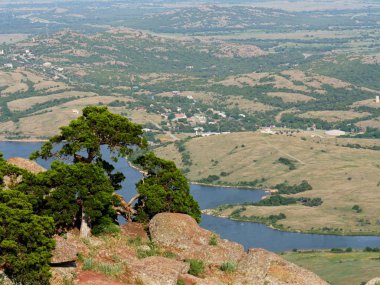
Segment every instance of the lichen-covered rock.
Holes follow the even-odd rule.
[[[46,171],[46,169],[35,162],[24,158],[18,157],[12,157],[7,160],[8,162],[9,163],[20,168],[36,174],[39,173]]]
[[[227,261],[237,262],[244,254],[244,249],[242,245],[236,243],[221,239],[213,234],[213,233],[200,227],[193,218],[187,215],[175,213],[162,213],[157,215],[150,221],[149,228],[151,237],[154,242],[161,246],[163,246],[178,254],[183,259],[199,259],[205,261],[206,264],[215,265],[220,265]]]
[[[136,280],[140,280],[144,285],[176,285],[178,279],[180,275],[188,272],[189,268],[189,264],[184,262],[178,261],[172,259],[156,256],[152,256],[143,259],[138,262],[133,263],[131,269]]]
[[[225,285],[228,284],[221,281],[216,278],[211,277],[205,278],[199,278],[189,274],[184,274],[180,276],[179,279],[184,281],[186,285]]]
[[[287,284],[298,285],[326,285],[328,284],[315,274],[285,260],[275,254],[262,249],[250,249],[247,255],[243,258],[242,258],[238,264],[237,272],[237,276],[234,284],[239,285],[248,284],[265,285],[283,285]]]
[[[51,264],[55,264],[73,262],[77,260],[78,250],[76,246],[71,242],[67,240],[60,236],[54,236],[54,239],[56,243],[55,249],[53,250],[52,255]]]
[[[14,283],[5,275],[3,271],[0,271],[0,284],[3,285],[14,285]]]

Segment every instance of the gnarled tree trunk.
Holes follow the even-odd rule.
[[[82,208],[82,215],[81,220],[80,233],[80,237],[83,238],[88,238],[91,234],[91,229],[88,221],[83,207]]]

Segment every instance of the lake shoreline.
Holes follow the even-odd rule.
[[[276,225],[271,224],[261,223],[257,221],[248,221],[244,219],[241,219],[231,218],[227,216],[219,215],[212,214],[213,209],[204,209],[203,211],[202,209],[202,214],[209,216],[220,218],[233,221],[240,222],[255,224],[261,224],[273,230],[281,232],[296,233],[302,234],[319,235],[327,236],[350,237],[361,237],[359,236],[367,237],[371,236],[380,237],[380,233],[366,232],[355,233],[355,232],[342,233],[338,232],[312,231],[314,230],[307,231],[303,231],[290,228],[284,228],[280,226],[276,227]]]

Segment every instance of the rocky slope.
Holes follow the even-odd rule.
[[[262,249],[251,249],[246,253],[240,244],[221,239],[213,233],[200,227],[192,217],[183,214],[169,213],[164,213],[154,216],[149,225],[149,237],[141,224],[132,223],[121,226],[121,233],[113,236],[94,237],[84,240],[79,240],[78,233],[70,232],[65,239],[57,238],[58,247],[52,260],[66,262],[73,259],[73,247],[79,252],[79,259],[71,266],[54,264],[53,284],[71,284],[98,285],[102,284],[113,285],[123,284],[150,285],[174,285],[178,284],[193,285],[220,285],[224,284],[249,285],[283,285],[287,284],[300,285],[319,285],[328,284],[313,273],[284,260],[275,254]],[[203,261],[204,269],[195,274],[190,265],[191,260]],[[227,263],[231,266],[230,270],[225,269]],[[68,253],[69,258],[64,258],[64,252]],[[66,244],[60,247],[61,242]],[[71,245],[68,251],[67,244]]]

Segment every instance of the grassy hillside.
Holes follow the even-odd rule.
[[[303,180],[308,180],[313,190],[291,196],[297,197],[322,198],[323,204],[317,207],[308,207],[298,204],[293,205],[268,207],[246,206],[240,214],[244,216],[268,216],[283,213],[287,218],[280,221],[285,229],[295,231],[307,231],[346,234],[374,234],[380,232],[378,216],[380,206],[377,202],[380,197],[380,174],[379,151],[364,149],[379,144],[379,140],[366,140],[339,138],[328,138],[322,133],[307,132],[277,135],[268,135],[257,133],[246,132],[207,137],[199,137],[158,148],[156,152],[161,156],[175,160],[184,170],[190,180],[216,184],[233,185],[248,185],[257,187],[271,188],[275,185],[287,181],[291,185],[298,184]],[[237,206],[219,211],[220,215],[227,216],[242,206]],[[280,158],[291,161],[294,169],[281,162]],[[351,208],[356,204],[363,210],[359,213]],[[346,146],[356,144],[363,148],[352,148]]]
[[[282,255],[283,258],[316,273],[325,280],[334,285],[359,285],[374,278],[378,277],[378,273],[380,269],[380,264],[379,253],[371,252],[359,252],[359,251],[340,253],[335,253],[327,251],[318,251],[314,252],[287,252]]]

